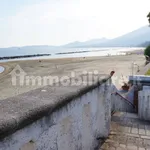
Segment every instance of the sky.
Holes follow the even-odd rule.
[[[148,20],[146,17],[150,9],[150,0],[0,0],[0,47],[22,46],[29,45],[60,45],[75,41],[84,41],[92,39],[103,38],[114,38],[137,29],[143,26],[148,25]]]

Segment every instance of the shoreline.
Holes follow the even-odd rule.
[[[80,51],[68,52],[64,52],[56,53],[52,55],[53,54],[40,54],[28,55],[12,56],[0,57],[0,62],[6,62],[27,60],[31,60],[34,59],[32,60],[43,59],[60,59],[65,58],[63,59],[71,58],[69,59],[73,58],[92,57],[97,57],[110,56],[125,55],[136,54],[136,52],[141,53],[142,55],[143,48],[129,48],[125,50],[124,49],[123,47],[122,50],[118,48],[118,51],[117,49],[112,51],[111,49],[112,49],[111,47],[109,51],[108,49],[106,50],[94,50],[90,51],[92,50],[84,51],[86,50]],[[83,56],[80,55],[84,54],[83,55]],[[91,57],[90,55],[91,53]]]

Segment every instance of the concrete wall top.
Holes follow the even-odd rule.
[[[14,97],[3,100],[0,101],[0,139],[1,139],[32,123],[37,120],[45,116],[50,114],[56,110],[60,108],[76,98],[77,98],[94,89],[98,86],[110,79],[110,76],[106,76],[105,78],[98,81],[97,82],[87,86],[71,86],[67,87],[63,86],[59,86],[51,87],[53,86],[48,86],[31,91]]]
[[[150,76],[140,75],[135,75],[133,76],[129,76],[129,81],[139,81],[150,82]]]
[[[150,90],[150,86],[143,86],[143,90]]]

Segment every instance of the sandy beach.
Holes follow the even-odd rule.
[[[100,74],[109,74],[113,69],[115,72],[115,74],[113,78],[114,85],[115,83],[118,88],[123,82],[123,81],[127,81],[129,75],[132,75],[132,69],[134,74],[135,74],[137,70],[137,65],[141,67],[144,66],[145,60],[144,56],[140,55],[132,54],[133,55],[117,56],[103,57],[73,58],[53,59],[37,60],[15,61],[10,62],[0,63],[0,67],[1,66],[5,67],[5,71],[2,73],[0,73],[0,100],[20,94],[40,87],[45,85],[34,85],[36,86],[30,85],[25,85],[21,86],[19,85],[13,86],[12,83],[12,79],[11,74],[14,68],[18,65],[19,65],[22,70],[29,76],[50,76],[48,75],[61,77],[64,76],[70,76],[71,72],[75,72],[77,76],[83,73],[83,71],[91,72],[96,71]],[[131,68],[133,62],[136,64],[133,71],[132,66]]]

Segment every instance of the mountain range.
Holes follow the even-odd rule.
[[[108,39],[104,38],[100,39],[95,39],[84,42],[76,42],[70,43],[66,45],[63,46],[67,48],[70,47],[68,48],[79,47],[135,47],[144,45],[145,46],[146,44],[146,47],[148,42],[149,44],[150,38],[150,27],[146,26],[145,26],[143,27],[142,27],[136,30],[121,36],[113,39]]]
[[[103,38],[99,39],[94,39],[83,42],[77,41],[64,45],[62,46],[67,48],[76,47],[89,47],[95,45],[96,45],[109,41],[109,39]]]
[[[150,45],[150,27],[146,26],[145,26],[136,30],[121,36],[113,39],[99,38],[101,39],[93,39],[83,42],[78,41],[66,44],[67,45],[56,46],[40,45],[32,46],[16,47],[4,48],[0,48],[0,56],[7,56],[24,55],[43,54],[53,54],[59,52],[65,52],[69,51],[68,48],[82,48],[101,47],[145,47],[149,45]]]

